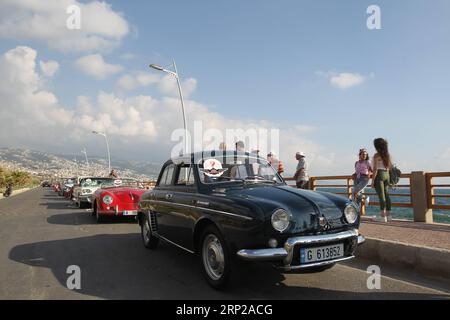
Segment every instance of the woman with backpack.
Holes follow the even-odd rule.
[[[373,168],[372,184],[372,188],[375,188],[379,199],[380,209],[380,216],[374,220],[386,222],[391,220],[391,201],[388,189],[390,185],[390,177],[389,172],[392,166],[391,158],[388,149],[388,143],[385,139],[381,138],[374,139],[374,146],[377,152],[374,155],[372,164]]]

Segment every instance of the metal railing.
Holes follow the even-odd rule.
[[[431,223],[433,222],[432,209],[445,210],[450,210],[450,204],[439,203],[437,199],[450,199],[450,194],[436,193],[436,189],[450,190],[450,184],[440,183],[436,183],[432,180],[439,178],[450,178],[450,172],[436,172],[426,173],[418,171],[401,175],[401,184],[396,185],[394,189],[391,189],[389,193],[391,198],[393,207],[412,208],[414,213],[414,221]],[[330,192],[344,196],[350,199],[352,198],[353,182],[353,177],[347,174],[342,176],[320,176],[310,177],[309,184],[309,189],[313,190],[328,189],[341,189],[339,190]],[[394,201],[396,197],[405,198],[409,198],[408,200],[400,202]],[[364,215],[366,210],[366,204],[363,200],[361,214]],[[363,192],[367,196],[376,196],[376,192]],[[370,201],[369,206],[378,206],[380,202]],[[288,184],[292,186],[293,178],[285,178]]]
[[[443,184],[433,183],[433,179],[440,178],[450,178],[450,172],[436,172],[434,173],[426,173],[427,193],[427,203],[429,208],[433,209],[446,210],[450,210],[450,204],[438,204],[436,200],[439,199],[446,199],[450,198],[450,194],[448,195],[440,194],[436,194],[436,189],[438,188],[446,190],[450,190],[450,184]]]

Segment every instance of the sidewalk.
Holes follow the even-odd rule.
[[[394,241],[411,245],[421,246],[435,248],[445,249],[450,250],[450,224],[429,224],[416,222],[412,222],[400,220],[387,222],[388,223],[378,222],[373,222],[363,216],[360,232],[366,237],[376,238],[386,240]]]
[[[440,224],[429,224],[397,220],[386,223],[378,222],[372,222],[367,218],[363,217],[359,232],[366,237],[366,242],[358,249],[357,256],[370,261],[375,264],[388,264],[400,268],[405,268],[433,278],[437,278],[450,280],[450,225]]]

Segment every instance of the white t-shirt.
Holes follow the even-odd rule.
[[[305,158],[301,158],[298,163],[297,167],[297,171],[302,168],[304,169],[303,172],[300,172],[297,178],[297,181],[308,181],[309,179],[307,171],[307,168],[308,166]]]

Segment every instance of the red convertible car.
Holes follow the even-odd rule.
[[[117,179],[101,185],[99,189],[95,191],[93,198],[92,213],[96,218],[97,222],[102,222],[105,217],[122,216],[137,216],[138,204],[141,196],[146,190],[141,182],[133,179]]]

